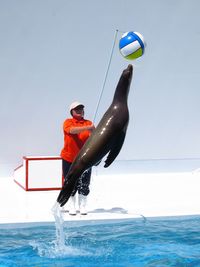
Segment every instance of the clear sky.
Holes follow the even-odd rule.
[[[199,51],[200,43],[200,0],[146,0],[140,1],[130,0],[0,0],[0,122],[1,128],[0,151],[0,175],[4,175],[22,162],[22,156],[38,156],[59,155],[63,143],[62,124],[65,118],[69,116],[68,105],[76,99],[85,103],[86,117],[92,120],[94,115],[105,78],[115,34],[119,30],[104,91],[97,114],[96,125],[110,104],[116,85],[123,69],[130,63],[134,64],[134,76],[129,95],[129,101],[130,121],[124,145],[118,159],[135,159],[196,158],[200,157],[200,125],[199,121],[200,109],[200,55]],[[146,53],[141,59],[132,62],[125,60],[119,52],[118,47],[119,38],[125,31],[137,31],[143,34],[147,44]]]

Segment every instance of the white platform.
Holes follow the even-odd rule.
[[[192,215],[200,215],[200,172],[169,173],[155,173],[116,175],[97,175],[93,172],[91,184],[91,192],[88,198],[88,215],[84,216],[79,214],[75,216],[70,216],[66,211],[63,218],[67,221],[88,220],[123,219],[143,216],[146,217],[169,216]],[[0,224],[14,223],[35,222],[50,222],[54,220],[51,210],[57,198],[59,191],[25,191],[20,187],[10,178],[0,178]]]

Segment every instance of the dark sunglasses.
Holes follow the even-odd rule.
[[[81,106],[73,109],[76,111],[80,111],[84,110],[84,107]]]

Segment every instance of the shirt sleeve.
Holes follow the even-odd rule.
[[[63,131],[68,134],[70,133],[70,129],[73,125],[73,122],[70,120],[69,119],[65,120],[65,122],[63,124]]]
[[[86,120],[86,125],[92,125],[92,121],[88,120]]]

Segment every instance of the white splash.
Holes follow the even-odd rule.
[[[59,205],[60,204],[56,202],[52,208],[51,210],[55,220],[56,234],[56,239],[52,241],[46,240],[39,241],[35,240],[30,242],[30,244],[33,248],[33,250],[36,250],[39,256],[42,257],[54,258],[70,256],[82,256],[91,255],[87,251],[71,246],[68,238],[64,232],[64,222],[62,210]]]
[[[57,250],[61,252],[65,250],[65,242],[64,227],[63,225],[64,221],[62,213],[58,202],[56,202],[52,208],[52,212],[55,219],[56,233],[56,242]]]

